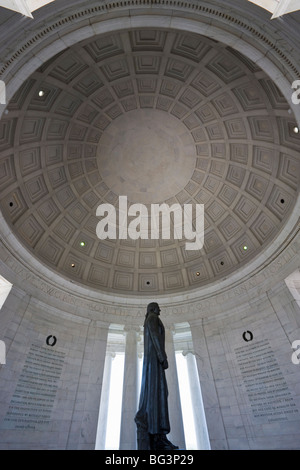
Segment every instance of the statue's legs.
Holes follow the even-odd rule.
[[[137,440],[138,450],[151,450],[150,441],[150,436],[148,432],[143,427],[138,425],[137,428]]]

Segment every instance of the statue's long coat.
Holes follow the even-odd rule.
[[[144,355],[142,379],[139,408],[135,418],[136,424],[139,425],[150,434],[168,434],[170,431],[170,427],[168,411],[168,390],[165,375],[165,371],[162,364],[167,358],[165,351],[165,330],[163,324],[159,318],[158,314],[150,312],[146,317],[144,325]]]

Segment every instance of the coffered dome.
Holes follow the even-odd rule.
[[[199,288],[236,272],[260,254],[280,234],[296,203],[299,172],[299,135],[293,130],[296,124],[287,102],[273,81],[256,65],[240,53],[218,42],[197,34],[160,29],[145,28],[102,35],[71,46],[47,62],[28,78],[10,101],[1,122],[0,145],[1,156],[0,175],[1,209],[13,231],[34,257],[64,277],[97,290],[129,295],[175,293]],[[96,209],[101,204],[108,203],[118,207],[119,196],[128,196],[128,204],[143,203],[149,210],[152,203],[204,204],[205,218],[204,247],[200,250],[186,251],[184,239],[99,240],[96,234],[97,222]]]

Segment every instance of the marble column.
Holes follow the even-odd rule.
[[[195,357],[194,352],[187,350],[182,353],[185,358],[186,358],[190,389],[192,405],[194,415],[194,419],[195,429],[197,441],[197,448],[200,450],[209,450],[210,446],[205,416],[200,385]]]
[[[185,449],[185,441],[181,405],[177,371],[172,329],[165,327],[165,348],[168,359],[169,368],[166,371],[166,377],[169,391],[168,402],[169,414],[171,430],[170,434],[167,436],[170,441],[181,449]]]
[[[106,433],[107,429],[108,407],[109,401],[110,385],[111,373],[113,359],[115,358],[116,354],[112,352],[108,352],[106,355],[104,369],[103,378],[103,382],[101,394],[101,399],[99,415],[98,424],[96,446],[96,450],[105,450]]]
[[[137,344],[137,335],[139,331],[139,328],[133,327],[128,327],[124,329],[126,335],[125,358],[123,387],[122,410],[121,422],[120,441],[120,450],[134,450],[137,448],[136,437],[136,427],[134,419],[137,409],[137,402],[138,398],[137,395],[138,367]]]
[[[67,450],[94,450],[95,448],[98,421],[99,407],[100,402],[107,342],[108,330],[108,325],[100,321],[91,321],[86,329],[84,350],[81,359],[80,373],[77,385],[71,425],[68,438],[67,446]]]
[[[199,380],[201,384],[201,390],[207,425],[210,441],[210,445],[213,450],[224,450],[228,449],[228,444],[220,407],[219,397],[217,391],[216,384],[211,361],[211,354],[208,348],[207,342],[208,342],[207,334],[201,321],[197,322],[190,322],[193,345],[194,348]],[[206,328],[212,328],[208,324]]]

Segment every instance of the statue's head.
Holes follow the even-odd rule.
[[[150,313],[155,313],[159,315],[160,311],[159,305],[155,302],[151,302],[153,303],[148,304],[147,309],[147,314]]]

